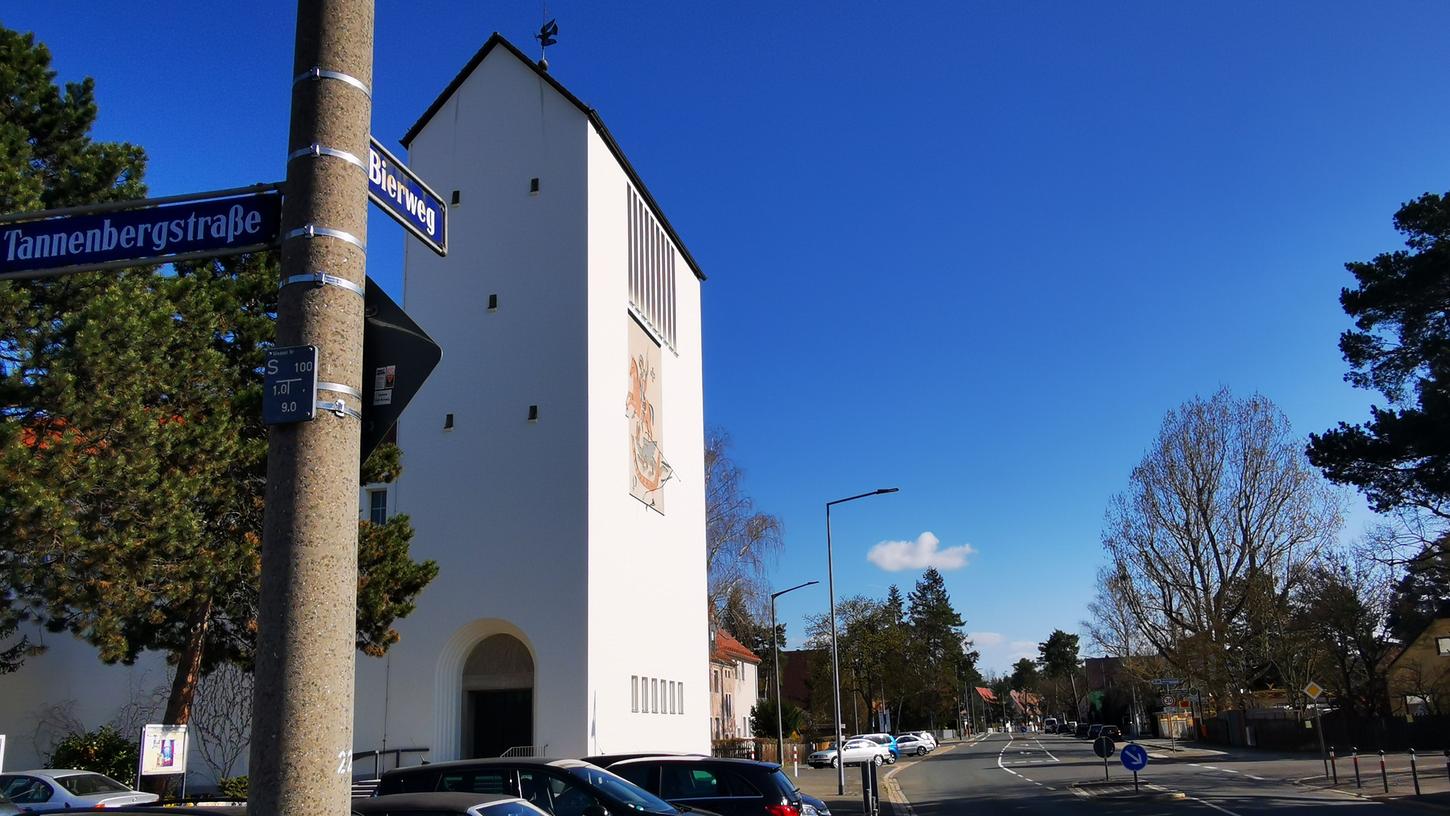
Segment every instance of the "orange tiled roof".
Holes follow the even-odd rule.
[[[717,629],[715,635],[715,647],[711,655],[712,660],[726,661],[739,660],[759,665],[762,661],[761,658],[726,631],[722,629]]]

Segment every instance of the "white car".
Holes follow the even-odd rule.
[[[906,733],[918,737],[927,744],[929,750],[935,750],[938,746],[938,742],[934,735],[928,731],[906,732]]]
[[[925,756],[933,747],[918,735],[913,733],[901,734],[896,738],[899,751],[903,755]]]
[[[91,809],[153,803],[160,799],[157,794],[136,791],[110,777],[90,771],[59,769],[39,769],[14,773],[0,774],[0,793],[27,812],[43,812],[70,809]]]
[[[846,741],[843,752],[845,764],[859,764],[869,762],[878,766],[890,761],[891,755],[889,748],[867,739],[853,739]],[[842,759],[833,745],[832,747],[825,750],[814,752],[808,756],[807,763],[813,767],[837,767]]]

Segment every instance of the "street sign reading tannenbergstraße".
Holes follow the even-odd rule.
[[[270,184],[255,188],[105,204],[14,215],[0,219],[0,279],[47,277],[71,272],[232,254],[271,247],[276,243],[280,227],[281,197]]]

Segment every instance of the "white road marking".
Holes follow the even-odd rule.
[[[1231,816],[1241,816],[1238,813],[1216,804],[1188,794],[1184,793],[1185,799],[1196,802]],[[1170,792],[1165,789],[1155,784],[1150,784],[1146,787],[1162,792]]]

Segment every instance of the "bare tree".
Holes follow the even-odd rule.
[[[231,777],[242,755],[248,750],[250,738],[250,704],[252,699],[253,677],[251,671],[227,662],[201,678],[189,725],[194,736],[198,754],[213,773],[216,783]]]
[[[1170,665],[1197,684],[1221,708],[1261,678],[1271,667],[1262,653],[1263,634],[1282,610],[1314,557],[1333,541],[1341,523],[1338,498],[1305,459],[1302,442],[1292,436],[1287,418],[1267,399],[1258,395],[1238,400],[1225,388],[1208,399],[1195,398],[1167,414],[1156,441],[1132,473],[1128,490],[1114,498],[1108,509],[1103,538],[1112,571],[1110,592],[1150,645]]]
[[[713,429],[706,436],[705,453],[708,587],[710,610],[717,610],[732,591],[739,590],[747,603],[757,603],[761,600],[767,566],[783,547],[782,523],[777,516],[756,511],[753,500],[744,489],[744,473],[729,456],[730,438],[724,431]]]

